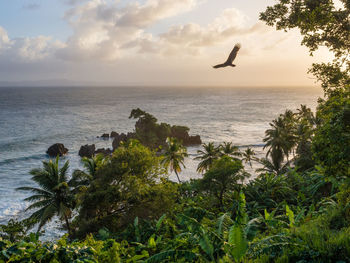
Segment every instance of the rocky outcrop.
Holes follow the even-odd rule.
[[[202,143],[201,137],[198,135],[194,135],[196,136],[189,136],[184,139],[182,139],[183,143],[184,146],[199,145],[203,144]]]
[[[103,135],[99,138],[105,139],[109,139],[109,134],[107,133],[106,133],[102,134]]]
[[[160,146],[166,146],[166,140],[169,136],[177,139],[182,142],[183,146],[190,146],[199,145],[203,144],[199,135],[192,136],[188,134],[190,130],[187,126],[172,125],[165,123],[158,123],[158,120],[152,115],[138,108],[132,110],[129,119],[136,119],[135,127],[134,132],[124,133],[119,134],[113,130],[110,134],[104,133],[100,138],[107,140],[110,138],[113,138],[112,147],[113,151],[117,149],[121,144],[122,142],[126,142],[131,139],[135,139],[139,140],[141,144],[152,149],[160,149]],[[108,149],[99,149],[94,152],[99,152],[108,155],[112,150]]]
[[[177,126],[175,125],[171,127],[171,137],[177,138],[178,140],[182,141],[183,145],[186,146],[194,145],[198,145],[203,144],[199,135],[191,136],[189,134],[189,128],[184,126]]]
[[[68,149],[62,144],[60,143],[56,143],[49,147],[47,151],[45,152],[51,157],[62,156],[68,153]]]
[[[110,155],[114,152],[110,149],[108,147],[107,149],[105,148],[100,148],[96,150],[94,154],[96,155],[97,154],[102,154],[106,156]]]
[[[79,151],[79,156],[84,157],[90,158],[93,157],[94,154],[96,149],[95,146],[95,144],[89,145],[88,144],[86,145],[81,146],[80,150]]]
[[[112,131],[110,135],[111,138],[114,138],[118,136],[120,134],[116,133],[118,132]]]
[[[118,134],[117,132],[116,136],[115,136],[112,144],[113,150],[117,149],[120,145],[121,142],[126,142],[131,139],[135,139],[137,134],[130,132],[126,134],[124,133]]]

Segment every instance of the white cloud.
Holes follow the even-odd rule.
[[[7,52],[13,58],[31,61],[55,57],[65,61],[77,62],[82,61],[114,61],[142,54],[146,56],[194,56],[201,54],[208,49],[232,41],[241,41],[245,37],[262,34],[263,35],[268,31],[267,27],[259,23],[251,25],[247,16],[239,10],[234,8],[226,9],[208,25],[204,26],[194,23],[190,23],[170,27],[168,31],[157,35],[147,32],[150,26],[165,18],[178,15],[195,7],[198,0],[148,0],[142,4],[138,2],[130,3],[126,6],[121,6],[118,1],[90,0],[88,1],[74,1],[70,4],[83,3],[69,8],[65,14],[65,18],[73,30],[72,34],[65,43],[55,42],[49,37],[41,36],[30,38],[21,38],[10,40],[5,30],[0,27],[0,47],[7,47]],[[268,42],[269,46],[274,45]]]
[[[31,38],[18,38],[10,39],[5,29],[0,26],[0,55],[3,60],[11,60],[30,61],[41,60],[49,57],[53,57],[55,51],[63,47],[64,43],[57,41],[52,41],[52,37],[43,36],[39,36]]]
[[[119,2],[115,1],[110,2],[99,0],[92,0],[83,4],[73,7],[66,12],[65,17],[74,31],[73,35],[68,39],[66,48],[58,51],[57,56],[62,59],[71,61],[95,59],[104,60],[114,60],[127,55],[126,47],[131,46],[139,45],[143,50],[153,51],[151,47],[146,43],[150,38],[145,29],[160,20],[188,11],[196,5],[197,0],[149,0],[142,4],[135,2],[131,3],[124,7],[120,7]]]
[[[242,28],[246,27],[246,24],[249,19],[244,13],[239,10],[235,8],[228,8],[230,9],[225,9],[220,16],[216,18],[210,26],[211,27],[215,29],[220,31],[224,31],[233,27],[236,28]]]
[[[221,16],[215,19],[213,23],[212,23],[207,26],[203,27],[197,24],[191,23],[185,25],[181,25],[172,27],[169,31],[165,33],[160,35],[161,39],[171,45],[182,45],[196,47],[208,47],[225,41],[233,37],[238,37],[244,34],[252,33],[259,28],[255,26],[253,27],[246,26],[244,22],[245,22],[244,15],[237,10],[231,9],[229,10],[225,10]],[[240,15],[239,19],[235,18],[231,18],[227,15],[230,13],[235,13]]]
[[[197,5],[197,0],[150,0],[145,3],[147,4],[142,5],[137,2],[132,3],[122,10],[121,13],[116,22],[116,26],[136,27],[140,28],[144,28],[149,26],[157,21],[170,17],[174,16],[180,13],[186,12],[190,10]]]
[[[132,42],[131,48],[137,46],[134,42],[138,43],[140,52],[148,52],[161,53],[167,56],[172,55],[187,55],[194,56],[202,54],[204,50],[232,41],[242,41],[250,36],[264,35],[271,30],[266,26],[259,22],[253,25],[248,25],[248,17],[239,10],[232,8],[223,11],[221,15],[214,19],[211,23],[206,26],[201,26],[195,23],[190,23],[183,25],[172,26],[167,32],[161,34],[157,37],[152,39],[149,37]],[[145,49],[144,46],[148,47],[151,45],[150,41],[153,41],[153,49]]]
[[[113,82],[115,80],[127,82],[134,79],[139,83],[160,79],[164,82],[180,81],[184,77],[191,81],[197,78],[202,81],[203,76],[214,83],[219,80],[226,83],[236,83],[231,70],[213,71],[210,66],[225,59],[236,42],[241,42],[243,47],[238,58],[237,67],[234,72],[246,72],[248,77],[252,71],[261,72],[261,65],[267,64],[273,68],[279,68],[279,63],[299,55],[292,52],[299,43],[292,35],[278,32],[259,22],[250,21],[246,14],[235,8],[224,9],[221,14],[205,24],[195,23],[184,16],[179,19],[162,20],[173,17],[193,9],[200,0],[134,0],[125,5],[125,1],[109,0],[61,0],[71,4],[64,17],[74,33],[63,43],[46,36],[40,36],[28,38],[10,38],[5,30],[0,27],[0,77],[8,77],[12,71],[13,80],[20,76],[27,78],[39,76],[73,79],[106,80]],[[224,78],[217,79],[218,74],[226,74]],[[173,24],[166,29],[163,25]],[[270,62],[271,57],[276,60]]]
[[[7,33],[5,29],[0,26],[0,50],[3,49],[10,44],[10,40]]]

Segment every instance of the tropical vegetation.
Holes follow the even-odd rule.
[[[350,50],[350,28],[349,24],[350,4],[348,0],[339,0],[343,7],[336,7],[332,0],[279,0],[260,15],[262,20],[280,30],[299,29],[303,39],[302,43],[313,52],[319,47],[325,45],[334,55],[334,61],[327,64],[314,64],[311,71],[321,83],[325,93],[324,99],[320,99],[315,113],[304,104],[296,111],[287,110],[271,122],[264,139],[266,154],[263,158],[257,158],[252,148],[237,147],[228,142],[219,145],[212,142],[205,143],[197,155],[199,177],[190,181],[174,182],[169,179],[169,171],[180,172],[184,167],[185,150],[179,141],[173,138],[163,138],[167,143],[162,151],[154,150],[155,137],[149,138],[153,145],[145,145],[142,139],[129,141],[119,146],[111,156],[83,159],[85,169],[68,174],[68,162],[60,164],[59,159],[43,162],[43,168],[35,169],[31,172],[37,187],[27,187],[19,189],[33,193],[27,200],[32,204],[27,208],[34,213],[24,221],[12,220],[0,227],[0,262],[239,262],[350,262],[350,64],[348,57]],[[62,226],[68,233],[55,242],[41,241],[41,228],[55,217],[62,221]],[[133,117],[149,118],[144,113],[135,111]],[[257,169],[249,174],[250,166]]]

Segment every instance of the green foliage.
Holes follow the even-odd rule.
[[[249,164],[252,168],[252,161],[256,161],[258,159],[255,156],[256,154],[254,150],[249,147],[242,153],[243,159],[242,157],[242,161],[245,163],[249,163]]]
[[[348,221],[344,220],[344,215],[342,209],[337,208],[335,209],[331,208],[324,214],[312,220],[293,230],[292,235],[291,235],[295,242],[299,242],[299,248],[294,250],[289,249],[285,252],[293,262],[303,260],[306,262],[347,262],[350,258],[350,240],[349,236],[350,230]]]
[[[184,158],[188,156],[187,154],[187,150],[177,139],[173,138],[167,138],[167,142],[166,149],[163,155],[163,158],[161,162],[166,168],[166,169],[170,169],[171,172],[174,171],[180,184],[181,181],[178,174],[182,170],[181,166],[185,168],[184,162]]]
[[[171,126],[170,124],[164,123],[158,123],[156,118],[152,115],[138,108],[132,110],[129,118],[137,119],[135,126],[136,139],[137,139],[144,145],[153,149],[155,149],[162,146],[166,146],[166,138],[175,138],[180,141],[185,145],[189,145],[192,144],[192,138],[189,134],[189,128],[185,126],[179,126],[175,125]]]
[[[313,168],[314,164],[312,159],[311,142],[314,134],[316,121],[311,109],[306,107],[305,105],[301,105],[300,109],[295,112],[288,110],[270,123],[271,128],[266,131],[264,141],[267,144],[263,147],[268,149],[268,150],[265,158],[258,160],[264,166],[256,171],[261,172],[266,172],[279,174],[286,173],[287,167],[294,163],[301,172]],[[291,154],[293,155],[292,161],[288,158]]]
[[[295,203],[297,197],[295,193],[283,175],[277,175],[271,174],[265,173],[267,174],[262,174],[252,181],[247,184],[244,191],[246,196],[249,209],[255,214],[259,213],[263,213],[265,209],[269,209],[276,208],[281,202],[286,201],[290,203],[292,202]]]
[[[219,204],[222,209],[224,206],[224,198],[226,193],[230,190],[239,190],[243,182],[250,175],[245,172],[241,160],[233,159],[227,156],[224,156],[219,159],[215,161],[210,169],[205,173],[201,182],[201,186],[202,190],[206,191],[217,198]]]
[[[321,81],[326,93],[330,94],[334,90],[340,90],[349,89],[350,83],[350,62],[348,58],[350,46],[350,28],[349,24],[350,6],[348,0],[340,0],[342,7],[336,7],[336,1],[330,0],[278,0],[275,5],[267,8],[265,12],[261,13],[260,19],[264,21],[271,26],[275,25],[278,30],[288,30],[294,28],[298,28],[303,37],[302,44],[309,48],[311,54],[321,46],[325,46],[334,54],[334,59],[332,63],[326,63],[314,64],[310,71]]]
[[[104,165],[100,166],[96,173],[96,178],[91,183],[86,192],[82,193],[80,204],[79,214],[75,222],[80,237],[81,236],[90,233],[95,233],[104,226],[113,232],[117,231],[120,227],[125,225],[136,217],[143,218],[153,218],[161,215],[171,207],[176,197],[176,186],[163,177],[165,170],[160,164],[161,158],[156,156],[156,154],[136,141],[132,141],[120,147],[114,152],[112,157],[105,161]]]
[[[230,142],[224,142],[223,144],[219,145],[220,155],[222,156],[226,156],[234,158],[242,156],[242,154],[237,146],[235,146]]]
[[[0,225],[0,237],[4,239],[8,240],[12,242],[18,241],[25,237],[27,231],[27,227],[25,223],[23,222],[19,222],[16,220],[12,219],[11,218],[7,224]]]
[[[58,155],[55,161],[43,162],[43,168],[39,169],[34,169],[31,171],[32,179],[39,187],[21,187],[16,190],[28,191],[34,194],[24,200],[32,203],[26,210],[38,209],[30,216],[29,221],[38,222],[38,231],[49,221],[56,215],[64,219],[69,233],[71,234],[69,220],[72,210],[75,205],[73,191],[71,185],[73,180],[68,180],[67,172],[69,167],[69,161],[65,162],[61,169],[59,166],[59,159]]]
[[[165,138],[188,138],[188,127],[158,124],[155,117],[139,109],[132,110],[130,118],[136,118],[136,136],[144,145],[134,140],[124,143],[109,158],[97,157],[93,159],[83,159],[85,171],[74,171],[71,181],[67,179],[68,162],[59,169],[58,162],[44,162],[44,168],[32,170],[33,179],[39,188],[21,188],[35,193],[26,200],[34,202],[28,209],[38,209],[30,219],[39,220],[39,229],[56,214],[65,220],[69,232],[69,220],[72,214],[78,214],[73,221],[73,233],[69,236],[81,239],[75,241],[69,240],[65,237],[58,241],[44,243],[39,241],[39,234],[25,235],[32,220],[23,222],[11,221],[6,225],[0,225],[0,262],[247,262],[350,262],[350,158],[350,137],[349,62],[347,58],[349,51],[349,0],[340,0],[344,7],[336,9],[332,0],[275,0],[279,2],[261,14],[261,19],[280,29],[300,28],[304,43],[312,52],[324,43],[335,55],[334,63],[314,65],[312,71],[322,82],[328,99],[319,101],[316,117],[304,104],[295,112],[288,110],[270,123],[265,139],[267,151],[266,159],[256,160],[252,148],[242,152],[231,143],[224,143],[216,147],[213,143],[204,144],[196,159],[200,161],[197,171],[203,174],[203,178],[177,184],[167,180],[167,169],[180,173],[186,152],[178,140]],[[244,170],[242,162],[250,163],[258,160],[264,167],[256,171],[262,173],[250,181],[243,184],[248,175]],[[147,147],[154,149],[160,145],[167,146],[162,157]]]
[[[197,150],[198,156],[195,157],[195,160],[200,160],[200,164],[199,162],[197,169],[197,172],[202,173],[203,173],[209,170],[214,162],[214,161],[218,159],[220,155],[220,147],[215,147],[214,143],[210,141],[210,143],[201,145],[203,146],[203,150]]]
[[[350,93],[339,92],[331,96],[325,101],[321,101],[318,108],[318,117],[321,123],[317,128],[312,144],[312,148],[314,153],[314,158],[317,164],[321,165],[325,170],[326,177],[333,177],[340,180],[350,176],[350,120],[349,115],[350,109]]]
[[[289,220],[289,224],[291,228],[292,227],[295,225],[294,212],[290,209],[288,205],[286,205],[286,214]]]
[[[229,232],[229,236],[228,243],[233,247],[231,251],[230,252],[232,256],[236,262],[240,262],[245,255],[247,251],[248,247],[248,244],[246,239],[241,225],[236,224],[231,227],[231,228]]]

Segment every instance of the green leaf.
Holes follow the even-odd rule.
[[[265,208],[264,211],[265,220],[269,220],[270,219],[270,215]]]
[[[162,223],[164,220],[166,216],[166,214],[163,214],[159,219],[156,224],[156,231],[159,231],[160,228]]]
[[[199,241],[199,244],[202,249],[211,259],[212,260],[214,260],[214,255],[213,257],[214,249],[214,248],[212,244],[209,239],[208,235],[205,233],[203,233]]]
[[[235,261],[240,262],[246,253],[248,246],[248,244],[243,231],[242,227],[239,225],[235,224],[230,228],[229,235],[229,244],[233,246],[233,249],[231,250],[231,254]]]
[[[289,223],[290,227],[293,227],[295,223],[294,214],[294,212],[290,209],[288,205],[286,205],[286,215],[287,215],[289,219]]]
[[[183,250],[169,250],[157,254],[149,258],[145,261],[143,262],[148,263],[157,263],[167,261],[165,262],[176,262],[174,260],[175,260],[181,258],[181,257],[185,259],[186,260],[181,262],[195,262],[195,260],[198,256],[198,255],[191,251]],[[170,260],[169,259],[175,259],[173,260],[168,261]]]
[[[156,243],[154,237],[154,235],[150,237],[148,241],[148,247],[151,248],[156,248]]]

